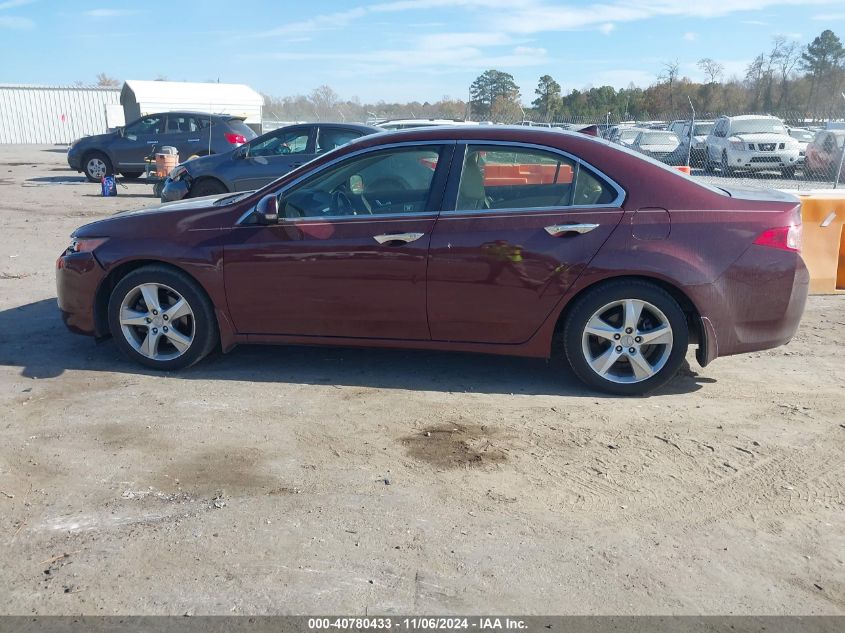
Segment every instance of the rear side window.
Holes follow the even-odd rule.
[[[526,148],[500,146],[468,145],[463,164],[457,202],[457,210],[522,210],[610,204],[617,198],[616,191],[605,180],[576,161],[556,153]]]
[[[318,154],[327,152],[346,144],[363,134],[356,130],[332,128],[325,128],[321,127],[318,131],[318,136],[316,149]]]

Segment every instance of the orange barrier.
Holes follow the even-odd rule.
[[[802,255],[810,274],[810,294],[845,294],[845,191],[833,190],[812,192],[790,192],[797,194],[802,202],[803,245]]]
[[[574,174],[571,166],[562,164],[558,166],[554,164],[511,164],[485,163],[484,168],[484,186],[491,186],[549,184],[569,184],[573,182]]]

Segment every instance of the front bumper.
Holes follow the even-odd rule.
[[[67,155],[67,161],[70,168],[77,171],[82,171],[81,158],[81,153],[73,148],[69,148]]]
[[[784,169],[795,167],[799,164],[799,155],[798,151],[780,151],[768,152],[746,151],[729,151],[727,155],[728,157],[728,166],[736,169],[757,170],[774,170]]]
[[[161,198],[161,202],[172,202],[184,199],[190,191],[189,186],[184,177],[178,181],[173,181],[169,176],[165,181],[162,189]]]
[[[78,253],[63,253],[56,261],[56,278],[58,305],[64,322],[72,332],[90,336],[100,336],[106,333],[99,331],[95,310],[97,291],[106,275],[104,270],[91,252],[82,252]]]

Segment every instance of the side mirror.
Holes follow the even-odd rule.
[[[125,137],[125,127],[121,126],[117,128],[117,132],[120,137]]]
[[[248,144],[244,144],[234,151],[234,158],[239,159],[243,159],[247,157],[248,153],[249,146]]]
[[[279,205],[277,197],[271,194],[263,197],[256,206],[255,211],[259,224],[268,225],[278,224],[278,217]]]

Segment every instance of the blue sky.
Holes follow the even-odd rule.
[[[757,53],[768,49],[774,36],[782,35],[805,44],[827,27],[845,39],[845,0],[473,0],[274,0],[155,0],[133,1],[41,0],[0,0],[0,82],[47,85],[92,82],[99,71],[121,79],[154,79],[160,75],[175,80],[246,83],[263,92],[278,96],[308,93],[320,84],[330,84],[343,98],[358,97],[363,101],[437,100],[444,96],[465,98],[472,79],[489,67],[513,73],[527,103],[531,101],[539,75],[550,74],[568,91],[590,85],[646,86],[654,81],[665,61],[678,59],[683,75],[701,80],[696,60],[710,56],[726,66],[726,75],[744,76],[744,68]]]

